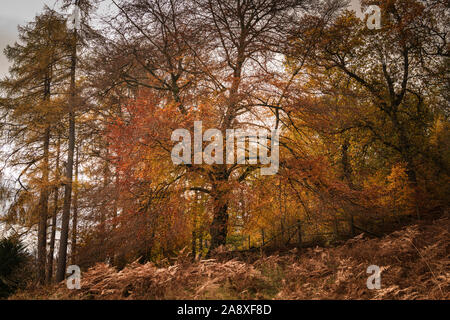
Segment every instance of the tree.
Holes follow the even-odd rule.
[[[114,2],[120,11],[115,27],[120,44],[115,43],[115,53],[120,50],[122,65],[121,72],[107,73],[112,79],[119,80],[133,86],[153,89],[166,98],[166,105],[176,104],[180,110],[180,114],[186,118],[195,113],[196,105],[204,105],[210,115],[208,126],[220,128],[224,137],[227,129],[239,128],[243,129],[254,126],[250,121],[243,125],[238,118],[257,114],[262,101],[268,98],[266,80],[276,76],[270,69],[268,65],[283,44],[280,40],[286,36],[289,21],[296,18],[291,14],[293,10],[302,10],[305,1],[233,1],[225,3],[214,1],[155,1],[149,2],[133,1],[120,3]],[[219,165],[207,168],[194,165],[184,167],[184,175],[188,175],[204,184],[191,188],[208,194],[213,205],[210,231],[211,237],[211,250],[225,244],[228,231],[228,199],[231,195],[231,188],[245,180],[254,169],[244,165]]]
[[[349,107],[350,112],[353,108],[358,108],[358,117],[350,113],[343,113],[350,116],[343,121],[344,125],[334,131],[359,131],[369,135],[371,140],[398,154],[407,165],[407,171],[410,182],[417,185],[417,168],[418,156],[427,158],[427,152],[423,147],[427,145],[427,132],[433,123],[432,106],[440,102],[435,97],[436,88],[442,87],[444,83],[438,78],[430,79],[430,70],[439,68],[444,57],[449,54],[446,42],[445,17],[438,12],[445,9],[444,3],[440,1],[427,5],[420,1],[402,1],[377,1],[382,13],[382,28],[378,30],[368,30],[364,23],[355,17],[353,13],[347,12],[332,19],[311,16],[305,17],[303,26],[299,29],[299,33],[319,40],[308,54],[307,61],[311,81],[309,85],[326,94],[333,94],[341,99],[356,98],[358,106]],[[297,37],[298,41],[294,43],[290,56],[305,57],[308,39]]]
[[[15,152],[25,150],[30,152],[28,162],[20,163],[26,165],[25,172],[34,164],[39,163],[41,172],[39,186],[40,194],[38,207],[39,211],[38,242],[38,278],[41,283],[45,281],[46,249],[46,238],[49,190],[49,175],[50,169],[49,158],[52,126],[59,120],[60,114],[51,100],[56,93],[51,92],[64,82],[66,75],[64,65],[64,61],[66,53],[63,43],[65,35],[64,19],[54,11],[46,8],[44,12],[36,17],[34,21],[23,27],[19,27],[20,42],[6,48],[4,52],[13,65],[10,71],[11,76],[1,81],[0,86],[8,95],[6,107],[8,116],[12,123],[10,133],[16,136],[19,145]],[[36,157],[31,150],[40,140],[42,144],[41,155]],[[35,129],[27,131],[27,126]],[[23,145],[19,146],[21,140]]]
[[[77,51],[80,41],[80,30],[78,30],[79,25],[81,26],[82,19],[86,19],[92,7],[90,0],[74,0],[74,19],[71,32],[68,41],[69,47],[71,51],[70,58],[70,84],[68,110],[69,125],[68,130],[68,149],[65,174],[64,202],[63,207],[61,227],[61,234],[59,250],[59,258],[56,273],[56,281],[60,282],[65,278],[66,270],[70,215],[72,200],[73,169],[74,163],[75,140],[76,138],[75,134],[77,101],[76,75],[77,69],[78,55]],[[65,7],[69,6],[72,1],[64,0]],[[80,17],[75,15],[80,13]],[[87,28],[87,24],[82,25]]]

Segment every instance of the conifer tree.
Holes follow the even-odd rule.
[[[52,127],[58,122],[60,113],[52,100],[54,88],[62,85],[66,77],[66,73],[64,64],[66,56],[64,41],[66,35],[65,22],[63,17],[46,7],[44,12],[36,17],[34,21],[25,26],[19,27],[19,37],[20,41],[5,49],[6,56],[13,64],[10,70],[10,76],[0,81],[0,88],[5,92],[7,97],[3,107],[11,124],[6,130],[15,138],[15,142],[22,151],[21,155],[27,157],[27,161],[21,163],[27,165],[26,170],[30,168],[32,164],[36,164],[41,172],[38,187],[39,192],[38,215],[38,279],[41,284],[45,281],[46,247],[46,234],[48,209],[50,164],[49,159]],[[37,147],[39,155],[34,153]]]

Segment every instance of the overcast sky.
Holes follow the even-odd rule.
[[[45,4],[52,8],[56,0],[0,0],[0,73],[0,77],[3,77],[8,71],[9,64],[3,53],[4,48],[9,44],[13,44],[17,38],[17,26],[33,20],[36,14],[42,10]]]
[[[9,64],[3,53],[4,48],[9,44],[13,44],[17,38],[17,26],[22,25],[32,20],[38,12],[42,10],[45,4],[52,8],[55,6],[56,0],[0,0],[0,79],[8,73]],[[356,4],[360,0],[352,0],[352,8],[359,8]]]

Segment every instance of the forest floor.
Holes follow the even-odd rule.
[[[105,264],[99,264],[83,273],[81,290],[68,290],[63,283],[55,286],[19,292],[9,299],[446,299],[450,299],[450,216],[446,214],[435,221],[425,221],[409,226],[380,238],[367,238],[362,234],[336,247],[323,248],[319,247],[296,249],[276,254],[258,256],[251,259],[228,259],[220,258],[191,262],[189,256],[180,256],[176,264],[165,267],[158,267],[151,263],[144,264],[134,263],[119,271]],[[381,289],[368,290],[366,283],[369,276],[366,269],[371,265],[378,265],[381,270]]]

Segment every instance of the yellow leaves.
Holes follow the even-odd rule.
[[[385,195],[381,200],[382,204],[389,208],[393,215],[406,215],[413,214],[415,207],[415,197],[414,199],[415,191],[409,181],[408,176],[406,172],[405,164],[401,163],[395,165],[391,168],[391,172],[387,178],[387,184],[386,188]]]
[[[391,168],[391,172],[387,179],[389,183],[389,187],[387,187],[391,190],[398,188],[405,184],[407,181],[407,176],[405,166],[404,164],[396,164]]]

